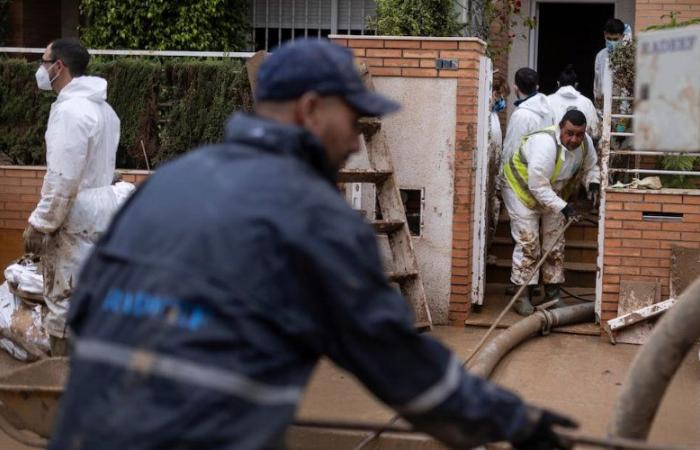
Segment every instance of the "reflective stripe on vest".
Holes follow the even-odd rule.
[[[531,209],[538,205],[537,201],[530,192],[528,182],[528,164],[523,152],[523,148],[528,139],[533,136],[539,134],[548,134],[554,141],[556,150],[554,170],[549,180],[552,187],[557,179],[561,171],[564,159],[564,155],[562,151],[562,146],[558,144],[556,137],[556,126],[551,126],[524,136],[518,150],[504,166],[504,175],[514,193],[525,206]],[[568,198],[576,184],[584,161],[587,155],[587,148],[586,139],[585,137],[582,145],[583,155],[581,165],[575,170],[573,175],[566,184],[562,192],[562,196],[565,201]]]
[[[236,372],[167,355],[158,354],[147,350],[131,348],[123,345],[97,340],[77,340],[73,356],[77,359],[110,365],[147,375],[160,377],[178,382],[210,389],[238,397],[253,403],[265,405],[295,405],[302,395],[302,386],[277,386],[263,383]]]

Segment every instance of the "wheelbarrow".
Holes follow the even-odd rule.
[[[0,429],[13,439],[28,446],[40,448],[46,448],[58,411],[59,401],[68,377],[69,366],[67,357],[43,359],[0,375]]]

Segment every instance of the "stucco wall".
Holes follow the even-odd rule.
[[[403,106],[403,110],[382,120],[392,157],[399,187],[403,189],[424,189],[423,224],[420,237],[413,240],[428,302],[434,323],[447,323],[449,308],[451,265],[453,200],[454,192],[454,162],[456,111],[453,106],[458,82],[454,79],[381,77],[375,80],[376,90],[400,102]]]

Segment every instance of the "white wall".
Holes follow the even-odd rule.
[[[374,82],[376,90],[400,102],[403,106],[401,111],[384,119],[382,124],[393,160],[399,188],[417,189],[424,188],[425,200],[423,212],[423,225],[421,236],[413,239],[422,278],[433,321],[437,324],[445,324],[448,320],[451,272],[452,226],[454,185],[454,159],[456,116],[456,100],[457,80],[453,79],[374,77]],[[348,167],[366,167],[366,156],[360,154],[348,163]],[[363,186],[363,209],[368,209],[374,194],[367,195],[365,191],[370,191]]]

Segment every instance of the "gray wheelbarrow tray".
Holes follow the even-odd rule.
[[[68,377],[69,366],[67,357],[47,358],[14,369],[0,375],[0,428],[12,438],[32,447],[45,447],[50,436],[58,410],[59,401]]]

